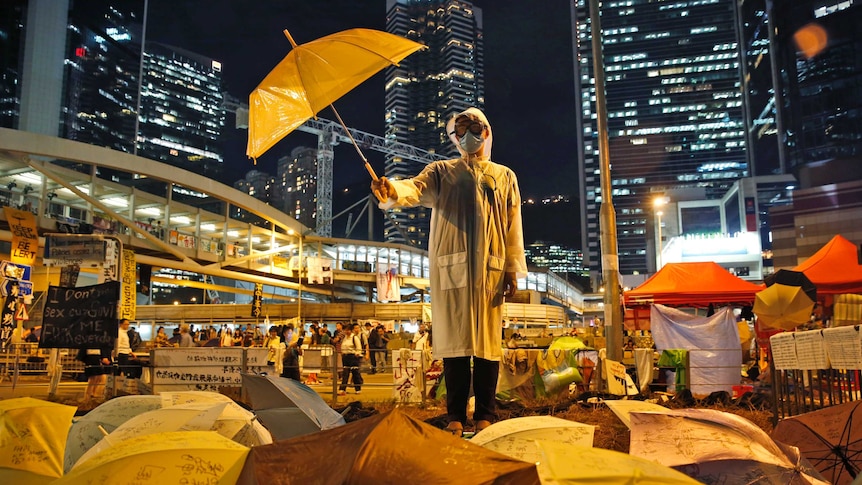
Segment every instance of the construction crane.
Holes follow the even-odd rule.
[[[342,126],[338,123],[327,119],[318,118],[309,120],[297,128],[297,130],[316,135],[318,139],[317,154],[317,197],[316,216],[317,226],[315,231],[319,236],[331,237],[332,207],[332,192],[334,147],[342,142],[352,142]],[[360,147],[377,151],[387,155],[426,164],[436,160],[446,159],[447,157],[406,144],[351,128],[349,132]],[[225,109],[236,113],[236,129],[248,129],[248,105],[240,102],[235,98],[225,96],[224,105]]]

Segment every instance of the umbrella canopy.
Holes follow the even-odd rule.
[[[0,482],[25,485],[47,483],[63,475],[63,456],[66,440],[76,408],[33,398],[26,397],[0,400]]]
[[[802,455],[827,479],[837,485],[852,483],[862,469],[862,401],[853,401],[786,418],[779,422],[770,435],[774,440],[798,447]]]
[[[755,302],[753,310],[757,317],[765,326],[790,330],[809,321],[815,303],[805,292],[801,286],[789,286],[776,283],[755,294]]]
[[[212,429],[218,417],[227,403],[218,403],[216,404],[189,404],[173,406],[146,412],[131,418],[119,426],[113,431],[84,453],[73,466],[72,470],[76,469],[101,452],[131,438],[170,431],[207,431]]]
[[[580,446],[573,446],[551,441],[537,440],[533,442],[540,452],[542,457],[537,467],[542,477],[543,483],[551,484],[656,485],[693,485],[701,483],[674,469],[642,458],[623,453],[605,449]]]
[[[709,409],[683,409],[658,412],[631,412],[631,431],[630,454],[672,467],[706,483],[781,484],[785,485],[802,484],[827,485],[816,470],[810,469],[795,448],[776,444],[762,429],[738,415]]]
[[[630,413],[635,412],[663,412],[669,409],[661,405],[644,401],[624,399],[618,400],[605,400],[604,404],[625,424],[627,428],[631,429],[632,425],[631,420]]]
[[[292,50],[263,80],[251,94],[249,102],[249,132],[247,155],[256,159],[282,138],[326,107],[381,70],[400,61],[423,46],[410,40],[385,32],[368,29],[352,29],[329,35],[301,45],[296,45],[292,38],[285,32],[293,46]]]
[[[161,408],[162,404],[160,396],[148,395],[132,395],[118,397],[109,400],[90,411],[85,415],[74,420],[67,438],[64,457],[64,469],[67,473],[83,454],[95,445],[107,434],[113,431],[120,425],[129,419],[145,412]]]
[[[209,391],[172,391],[160,393],[163,407],[193,403],[204,404],[226,403],[225,407],[211,429],[226,437],[246,446],[255,446],[272,443],[271,433],[259,423],[255,415],[240,406],[229,397],[220,393]]]
[[[311,388],[293,379],[279,377],[242,374],[243,392],[248,398],[257,417],[270,432],[274,440],[281,440],[329,429],[345,424],[344,417],[335,411]]]
[[[525,442],[538,439],[560,442],[565,444],[592,447],[595,426],[589,425],[551,416],[527,416],[500,421],[493,424],[476,435],[471,439],[471,443],[532,463],[539,461],[540,457],[536,454],[527,454],[516,456],[521,451],[525,451],[523,446]]]
[[[781,269],[776,272],[766,277],[764,281],[767,286],[771,286],[774,284],[782,284],[788,286],[797,286],[801,288],[812,301],[817,301],[817,293],[816,286],[811,281],[803,272],[799,271]]]
[[[503,485],[508,484],[527,485],[540,483],[535,465],[511,458],[473,444],[427,424],[416,420],[396,409],[389,412],[366,418],[335,428],[263,446],[252,448],[238,484],[263,484],[286,483],[285,477],[289,477],[289,483],[343,484],[394,483],[448,484],[466,480],[470,483]],[[284,457],[300,457],[303,459],[288,459]]]
[[[158,433],[129,439],[104,450],[52,484],[57,485],[90,484],[113,485],[125,485],[131,483],[139,485],[162,485],[173,483],[234,485],[250,449],[210,431],[183,431]]]

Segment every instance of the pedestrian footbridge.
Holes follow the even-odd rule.
[[[118,238],[125,249],[133,249],[137,264],[153,267],[153,285],[201,290],[201,301],[230,303],[234,305],[185,305],[190,300],[176,301],[184,305],[143,305],[138,294],[137,319],[157,321],[223,321],[247,314],[255,284],[264,284],[264,303],[273,316],[298,316],[319,319],[356,319],[394,317],[385,319],[422,319],[422,305],[428,301],[428,252],[400,244],[321,237],[289,216],[247,194],[200,175],[164,163],[105,148],[50,136],[0,128],[0,204],[33,212],[38,225],[41,249],[47,233],[80,233],[103,234]],[[507,304],[519,321],[532,320],[545,325],[565,325],[567,311],[583,314],[583,297],[576,288],[549,282],[552,273],[532,274],[518,286],[537,285],[544,275],[545,291],[564,305],[539,305],[529,301]],[[398,305],[380,303],[377,297],[378,268],[382,266],[392,271],[400,284],[402,303]],[[41,265],[42,248],[31,276],[36,294],[57,283],[59,270]],[[5,216],[0,210],[0,257],[8,258],[12,236]],[[310,262],[330,265],[320,278],[308,279]]]

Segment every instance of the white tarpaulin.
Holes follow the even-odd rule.
[[[732,386],[740,383],[741,359],[738,328],[731,307],[725,307],[709,317],[695,316],[670,307],[654,304],[651,308],[651,331],[658,352],[668,349],[685,349],[689,351],[691,390],[694,395],[706,395],[715,391],[722,391],[732,392]]]

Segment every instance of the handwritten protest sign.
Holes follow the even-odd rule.
[[[39,346],[45,348],[113,348],[118,332],[117,307],[120,295],[120,282],[112,281],[96,285],[76,288],[50,286],[47,293],[43,317],[42,335]]]
[[[3,207],[12,235],[12,242],[10,254],[12,262],[31,266],[35,264],[38,248],[38,235],[35,218],[33,214],[27,211],[19,210],[8,207]]]

